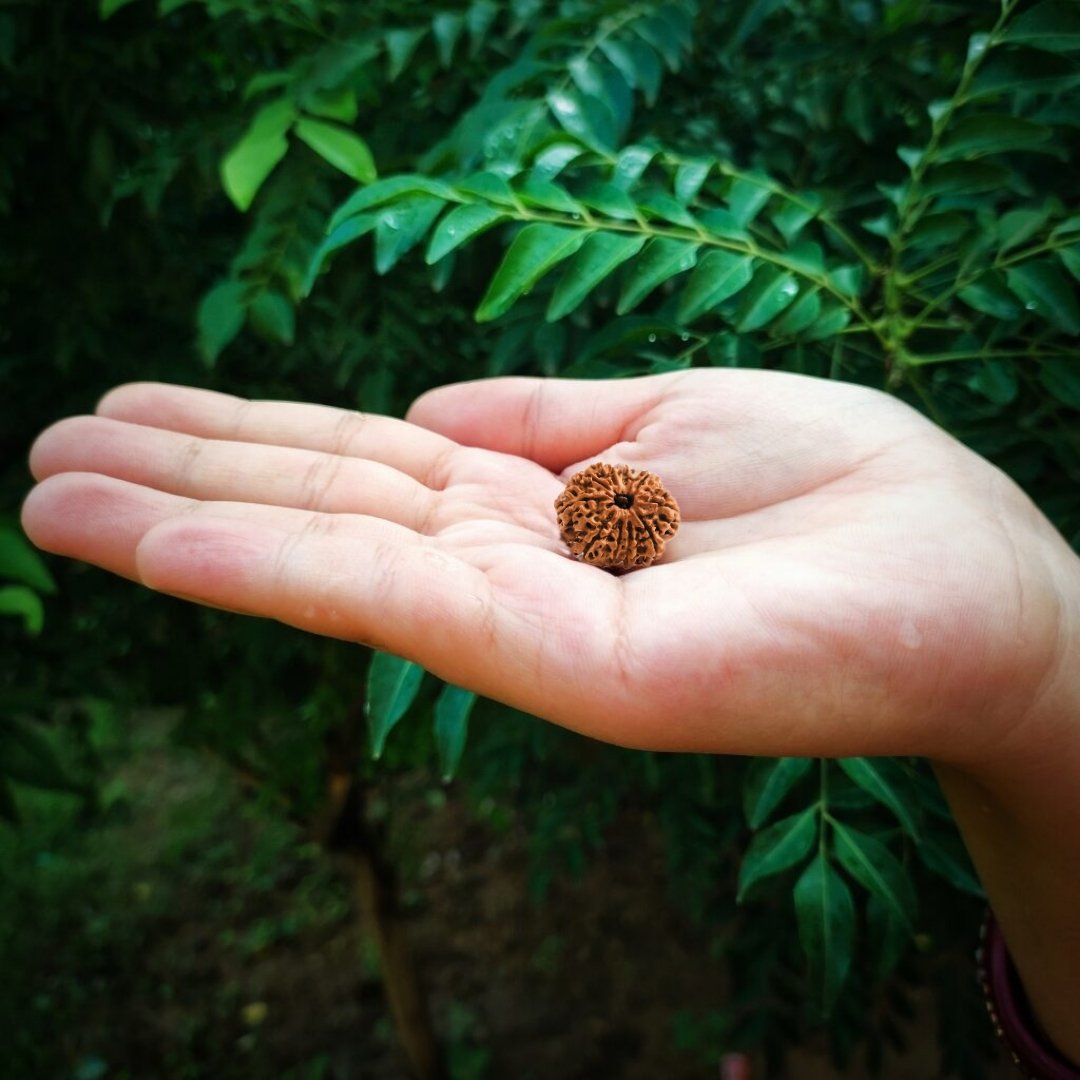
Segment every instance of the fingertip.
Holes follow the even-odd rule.
[[[123,384],[107,392],[99,401],[95,411],[97,416],[172,430],[183,430],[210,408],[226,403],[232,407],[240,405],[244,399],[221,392],[201,388],[158,382],[145,381]]]
[[[84,415],[64,418],[52,424],[38,435],[31,447],[28,459],[31,475],[39,482],[59,472],[68,471],[62,463],[73,440],[78,441],[87,424],[94,421],[93,417]]]
[[[448,425],[452,426],[460,421],[459,408],[468,401],[470,393],[483,395],[485,386],[501,380],[474,380],[465,382],[453,383],[431,389],[419,396],[409,407],[405,416],[406,421],[421,427],[444,434]]]
[[[661,400],[673,376],[660,375],[626,380],[583,380],[509,376],[448,385],[429,392],[416,401],[407,416],[410,422],[437,432],[462,444],[523,456],[557,473],[571,464],[595,456],[627,436],[636,420]]]
[[[163,389],[167,389],[167,384],[151,381],[135,381],[119,385],[109,390],[99,400],[95,409],[95,415],[113,418],[122,418],[135,406],[146,401],[150,397],[157,396]]]
[[[20,511],[20,524],[23,531],[34,545],[44,550],[48,550],[45,542],[46,536],[43,526],[47,519],[45,510],[48,503],[49,493],[44,491],[45,483],[40,483],[34,486],[23,501]]]
[[[100,502],[100,493],[95,490],[94,477],[88,474],[60,473],[43,479],[33,487],[24,500],[20,512],[20,522],[24,532],[35,546],[54,554],[68,554],[73,535],[93,511],[94,505]]]

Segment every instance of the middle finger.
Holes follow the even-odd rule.
[[[40,436],[31,453],[31,469],[38,480],[63,472],[96,472],[186,498],[207,501],[250,502],[331,513],[350,513],[381,517],[421,533],[433,534],[443,523],[439,518],[445,502],[443,494],[432,490],[406,474],[376,461],[298,448],[211,439],[99,417],[85,416],[60,421]]]

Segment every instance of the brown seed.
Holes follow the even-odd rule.
[[[601,568],[629,570],[650,565],[662,556],[666,543],[679,530],[680,514],[677,503],[654,474],[626,466],[597,463],[571,477],[565,489],[555,502],[561,537],[576,558]]]

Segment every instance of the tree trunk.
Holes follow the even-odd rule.
[[[395,875],[382,853],[378,836],[368,825],[364,811],[364,793],[359,781],[350,774],[337,773],[330,776],[328,811],[325,834],[320,838],[328,849],[340,857],[348,866],[352,887],[368,932],[377,946],[384,988],[399,1038],[418,1080],[446,1080],[448,1075],[433,1029],[427,1003],[409,947],[405,923],[398,906]]]

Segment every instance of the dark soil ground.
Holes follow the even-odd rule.
[[[148,723],[139,751],[108,782],[115,809],[108,823],[74,834],[70,813],[42,796],[23,798],[26,826],[0,836],[0,952],[8,988],[0,997],[6,1028],[16,1034],[0,1077],[130,1078],[279,1077],[312,1080],[405,1080],[410,1074],[390,1020],[374,955],[342,876],[267,808],[254,807],[223,770],[200,755],[169,747],[163,724]],[[722,968],[707,959],[707,939],[670,902],[660,847],[645,821],[622,817],[578,882],[556,880],[542,904],[528,899],[526,838],[512,827],[496,836],[455,798],[417,782],[396,810],[394,844],[402,858],[407,929],[455,1080],[566,1080],[718,1077],[720,1063],[677,1022],[724,1006]],[[930,1004],[923,1001],[910,1052],[887,1063],[885,1080],[927,1080],[937,1074]],[[787,1075],[807,1080],[832,1076],[823,1047],[810,1044],[791,1057]],[[847,1076],[868,1075],[857,1063]],[[1003,1066],[987,1076],[1011,1076]]]

